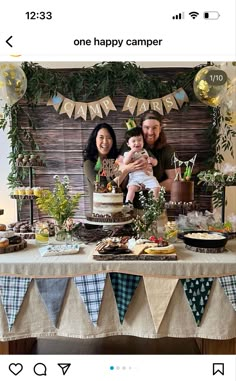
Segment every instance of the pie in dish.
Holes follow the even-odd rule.
[[[215,240],[224,239],[226,237],[220,234],[214,233],[201,232],[197,232],[195,233],[191,233],[185,234],[185,238],[186,237],[194,239]]]

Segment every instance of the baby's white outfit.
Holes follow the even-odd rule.
[[[129,173],[129,180],[127,186],[127,187],[132,186],[136,186],[140,187],[142,183],[144,185],[146,189],[151,189],[155,188],[160,187],[159,183],[156,178],[153,174],[153,170],[149,171],[149,174],[142,170],[140,170],[133,172]],[[135,152],[132,156],[132,160],[135,161],[138,159],[143,155],[147,155],[149,158],[148,152],[144,149],[143,149],[139,152]],[[124,157],[126,157],[129,151],[128,151],[124,153]]]

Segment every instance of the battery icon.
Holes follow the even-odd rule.
[[[209,12],[204,12],[203,14],[203,18],[206,19],[213,20],[217,20],[220,16],[219,12],[215,11],[207,11]]]

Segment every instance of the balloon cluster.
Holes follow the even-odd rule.
[[[12,106],[23,97],[27,88],[27,79],[25,74],[21,67],[13,63],[4,63],[0,65],[0,98],[5,105]]]

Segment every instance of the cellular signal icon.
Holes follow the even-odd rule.
[[[183,12],[181,13],[180,13],[172,17],[172,19],[179,19],[177,20],[181,19],[184,19],[184,12]]]
[[[192,11],[194,12],[190,12],[189,15],[193,18],[191,19],[195,19],[199,14],[198,12]]]

